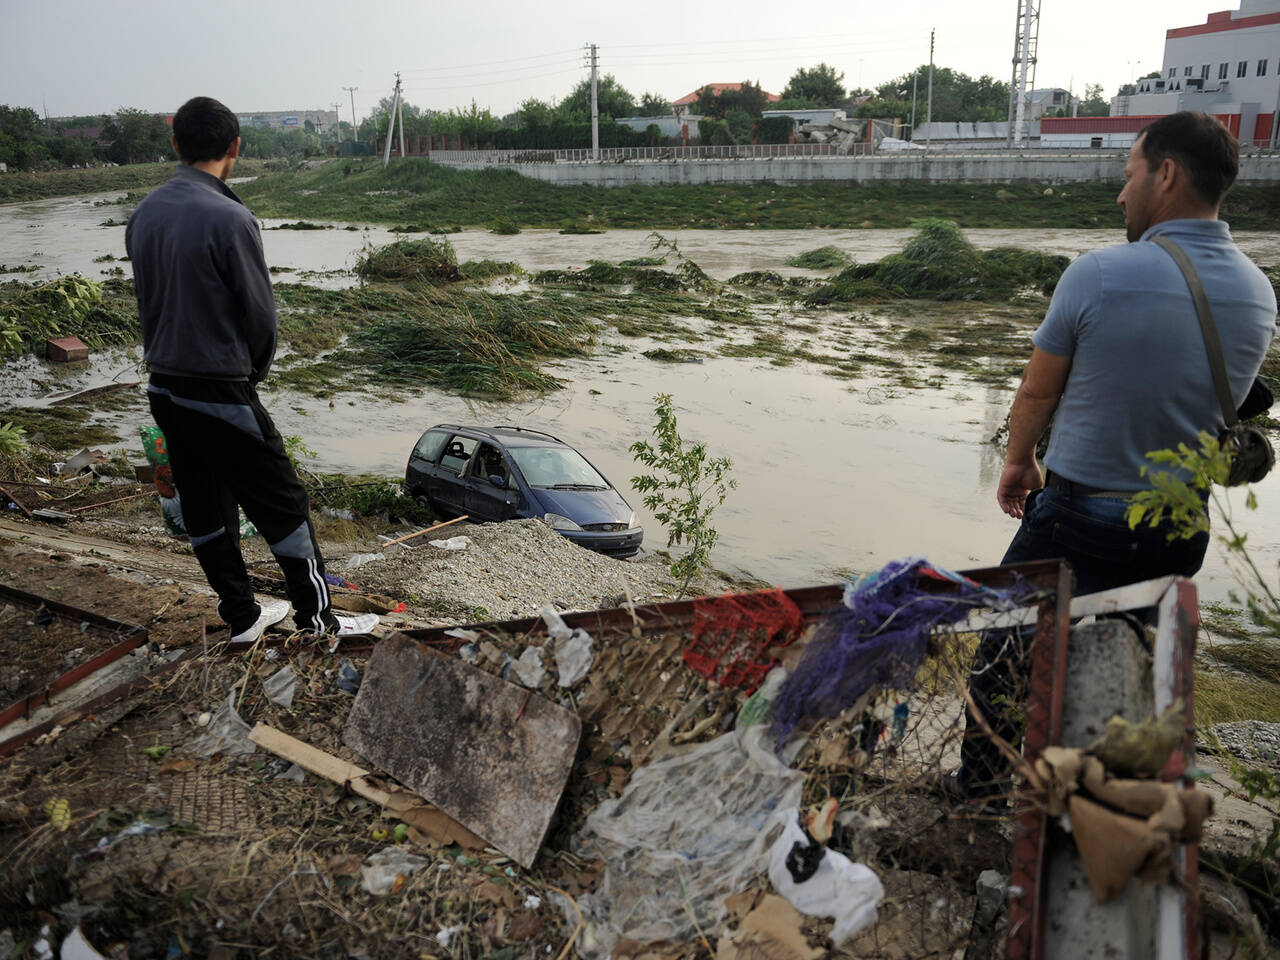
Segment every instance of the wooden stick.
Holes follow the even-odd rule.
[[[4,487],[0,487],[0,495],[2,495],[18,507],[19,510],[28,518],[32,517],[31,511],[19,500],[10,493]]]
[[[463,515],[454,519],[433,525],[427,528],[394,540],[383,542],[380,546],[384,548],[418,537],[422,535],[468,519],[468,515]]]
[[[157,496],[159,491],[152,489],[124,497],[114,499],[93,504],[70,508],[69,512],[78,513],[95,509],[105,506],[149,496]]]

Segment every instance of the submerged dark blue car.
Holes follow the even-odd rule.
[[[441,424],[428,429],[416,444],[406,467],[405,492],[445,515],[465,514],[477,521],[501,521],[516,518],[540,518],[571,541],[589,549],[619,557],[635,555],[641,545],[644,530],[636,525],[634,512],[624,498],[596,468],[572,447],[547,433],[510,426],[480,427]]]

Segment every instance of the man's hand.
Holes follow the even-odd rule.
[[[1040,489],[1043,485],[1043,477],[1035,460],[1026,464],[1007,463],[1002,473],[997,492],[997,501],[1002,510],[1011,517],[1018,519],[1023,517],[1027,496],[1030,491]]]

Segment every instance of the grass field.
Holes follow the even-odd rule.
[[[410,158],[384,170],[378,160],[336,160],[311,171],[272,173],[240,188],[240,193],[260,216],[348,220],[394,224],[411,223],[427,229],[491,225],[500,220],[524,227],[562,227],[571,223],[623,228],[868,228],[905,227],[923,216],[952,219],[966,227],[1093,227],[1118,225],[1121,216],[1115,202],[1118,184],[1065,184],[1047,191],[1043,184],[818,184],[784,187],[772,184],[602,187],[554,185],[526,178],[508,169],[457,170]],[[1274,229],[1280,226],[1280,187],[1239,187],[1232,193],[1223,214],[1236,229]]]
[[[118,190],[137,190],[143,193],[171,178],[176,163],[158,163],[35,172],[15,172],[0,174],[0,203],[35,200],[90,193],[97,193]],[[256,176],[264,170],[264,163],[259,160],[243,160],[238,162],[235,172],[235,176]]]

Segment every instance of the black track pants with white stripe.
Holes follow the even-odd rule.
[[[248,381],[222,381],[154,374],[150,378],[149,397],[152,415],[164,434],[175,484],[180,497],[184,523],[197,558],[210,585],[219,597],[218,612],[234,634],[249,628],[259,615],[239,545],[238,505],[267,542],[284,575],[299,630],[322,632],[335,627],[321,555],[310,518],[308,497],[285,452],[282,439]]]

